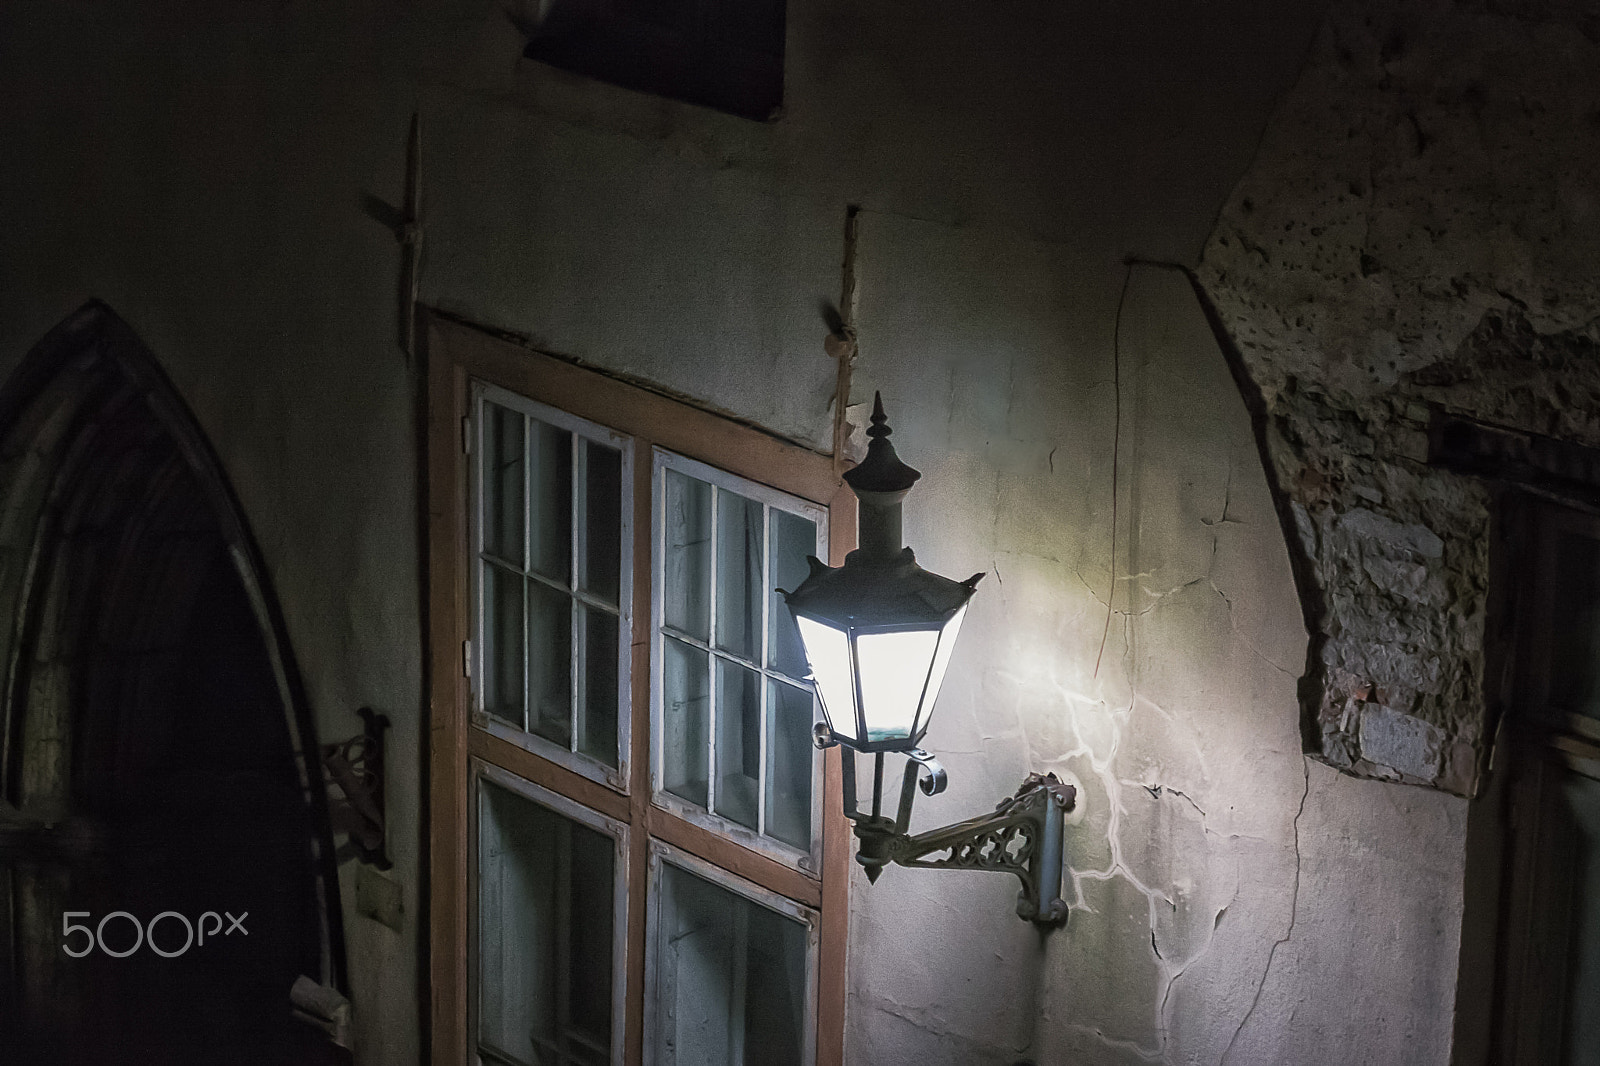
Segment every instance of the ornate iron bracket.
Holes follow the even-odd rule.
[[[940,763],[923,749],[908,750],[899,808],[894,819],[881,814],[884,754],[875,754],[872,813],[862,813],[857,807],[854,751],[842,750],[844,809],[861,846],[856,857],[873,883],[888,863],[914,868],[987,870],[1014,874],[1022,884],[1016,907],[1019,917],[1049,928],[1064,925],[1068,916],[1068,906],[1060,896],[1063,860],[1064,816],[1075,805],[1076,789],[1051,775],[1030,774],[1014,795],[999,802],[994,812],[914,835],[907,833],[916,790],[932,797],[945,789],[948,779]],[[818,733],[818,746],[831,746],[831,738]]]
[[[386,827],[384,793],[384,732],[390,725],[389,718],[363,706],[357,712],[363,720],[363,732],[342,742],[322,746],[322,764],[330,780],[329,810],[333,831],[347,833],[350,847],[359,859],[381,870],[391,869],[392,864],[385,851]],[[334,795],[333,785],[337,786],[340,795]]]

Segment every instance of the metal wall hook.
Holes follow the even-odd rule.
[[[1076,805],[1076,788],[1051,774],[1030,774],[1014,795],[1002,800],[993,812],[914,835],[907,833],[917,789],[930,796],[944,792],[949,776],[935,757],[918,747],[908,750],[898,812],[893,820],[881,815],[882,773],[875,773],[872,815],[857,810],[854,752],[847,748],[843,752],[844,807],[859,843],[856,859],[874,883],[888,864],[925,869],[968,869],[1012,873],[1022,882],[1016,908],[1018,916],[1052,929],[1066,923],[1069,907],[1061,897],[1065,815]]]
[[[331,783],[329,787],[329,814],[334,831],[348,833],[348,848],[361,860],[383,871],[392,867],[385,848],[386,828],[384,782],[384,731],[390,727],[389,718],[363,706],[357,712],[363,721],[363,731],[342,742],[323,745],[321,751],[322,763]]]

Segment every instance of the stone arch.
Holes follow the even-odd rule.
[[[0,938],[0,1038],[8,1014],[24,1047],[85,1062],[222,1060],[229,1030],[289,1017],[289,985],[298,971],[347,992],[346,965],[333,843],[315,725],[266,568],[219,460],[177,391],[132,329],[104,304],[93,300],[48,333],[0,390],[0,890],[12,919]],[[175,961],[142,951],[111,968],[98,951],[76,961],[62,952],[62,912],[127,910],[145,921],[168,909],[194,919],[204,910],[236,912],[257,907],[249,948],[223,940]],[[275,1030],[262,1038],[261,1062],[289,1061],[302,1034]]]

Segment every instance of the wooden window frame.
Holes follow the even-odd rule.
[[[472,1061],[470,1019],[472,760],[498,767],[628,827],[624,1063],[643,1066],[647,905],[652,839],[820,913],[815,983],[816,1066],[842,1066],[851,837],[841,804],[839,748],[824,752],[822,796],[822,871],[813,877],[671,813],[653,803],[650,753],[631,753],[625,793],[586,777],[471,724],[470,652],[471,608],[469,516],[471,460],[466,448],[473,380],[482,381],[633,437],[633,529],[652,530],[652,462],[637,460],[658,447],[824,507],[829,512],[829,563],[839,566],[854,544],[855,500],[835,471],[833,460],[755,428],[423,310],[426,343],[427,595],[429,720],[428,853],[429,857],[428,952],[431,1061],[438,1066],[465,1066]],[[625,708],[635,746],[651,736],[651,537],[634,535],[631,707]]]

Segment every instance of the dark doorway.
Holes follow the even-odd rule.
[[[1497,523],[1486,685],[1500,718],[1488,788],[1469,808],[1468,874],[1454,1062],[1538,1066],[1581,1066],[1600,1062],[1600,1015],[1592,1008],[1600,992],[1600,510],[1576,499],[1566,506],[1531,492],[1508,488],[1501,493]]]
[[[291,1018],[289,989],[300,974],[343,991],[342,937],[324,789],[309,715],[271,592],[233,495],[193,418],[132,331],[105,307],[93,303],[51,333],[0,392],[0,781],[0,1059],[116,1066],[125,1063],[298,1063],[325,1060],[321,1034]]]

